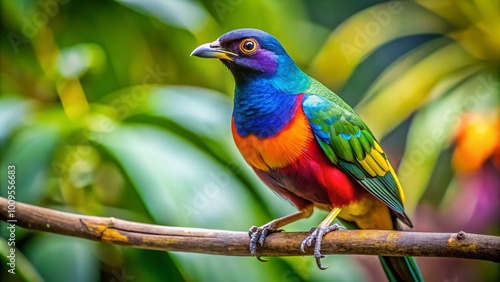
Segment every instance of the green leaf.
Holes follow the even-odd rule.
[[[404,155],[398,170],[399,179],[404,188],[407,199],[405,203],[406,209],[411,215],[417,205],[426,188],[430,185],[429,181],[434,170],[440,154],[450,143],[463,111],[467,109],[467,102],[472,100],[478,103],[488,97],[492,98],[495,95],[484,95],[476,90],[481,88],[483,81],[486,76],[485,72],[474,75],[470,75],[478,71],[476,69],[469,69],[454,74],[437,86],[435,91],[441,92],[439,95],[434,93],[434,95],[442,97],[436,101],[427,105],[417,112],[410,128]],[[486,100],[481,103],[488,103]]]
[[[150,95],[148,101],[148,106],[153,116],[159,116],[173,121],[194,133],[200,136],[227,143],[232,142],[230,126],[232,107],[231,108],[232,101],[221,93],[210,89],[187,86],[170,86],[156,89]]]
[[[99,45],[95,44],[78,44],[71,47],[62,48],[57,59],[57,70],[64,78],[81,78],[90,68],[102,68],[105,62],[105,53]]]
[[[52,159],[55,150],[61,141],[62,133],[61,129],[57,125],[40,123],[35,126],[23,128],[20,132],[13,136],[8,145],[5,152],[2,153],[1,166],[2,171],[7,171],[7,166],[15,166],[16,176],[16,200],[33,204],[38,204],[45,192],[44,189],[44,184],[51,170],[55,168]],[[6,173],[0,174],[1,182],[6,183]]]
[[[117,0],[118,2],[135,10],[153,17],[161,21],[166,24],[181,28],[187,29],[194,32],[202,28],[207,20],[207,14],[198,3],[193,1],[179,0],[162,1],[160,0]]]
[[[412,2],[390,1],[372,6],[350,17],[332,33],[310,66],[311,75],[332,89],[340,89],[361,61],[378,48],[388,42],[401,37],[419,34],[434,33],[445,33],[450,29],[450,25],[444,20],[433,13]]]
[[[179,137],[167,131],[144,125],[122,125],[104,137],[102,144],[116,159],[123,168],[138,191],[150,213],[157,223],[171,225],[201,227],[237,230],[246,230],[257,221],[262,221],[263,213],[256,208],[251,196],[230,168],[222,166],[206,154]],[[241,213],[252,216],[241,217]]]
[[[439,49],[417,63],[410,69],[398,77],[393,78],[392,83],[388,85],[377,93],[375,97],[368,102],[357,106],[356,110],[359,114],[367,123],[375,136],[382,136],[401,122],[417,109],[429,101],[431,90],[450,74],[464,68],[471,67],[478,62],[472,57],[457,43],[451,43]]]
[[[2,237],[0,237],[0,250],[1,260],[4,266],[2,269],[5,271],[2,274],[8,277],[10,276],[12,280],[9,281],[25,281],[36,282],[43,281],[43,279],[37,271],[32,264],[21,251],[20,249],[13,246],[8,245],[8,242]],[[6,230],[8,223],[2,222],[1,221],[0,226],[2,230]],[[14,274],[8,272],[10,269],[14,269]],[[14,262],[11,262],[10,256],[14,256],[13,258]],[[13,268],[11,267],[11,263],[16,267]],[[12,254],[11,249],[16,250]],[[10,243],[15,241],[9,241]]]
[[[50,234],[44,234],[30,241],[26,248],[25,254],[30,260],[46,281],[72,281],[76,282],[81,281],[98,281],[99,275],[99,266],[98,253],[96,247],[97,243],[85,240],[82,240],[64,236]]]
[[[25,121],[27,112],[31,109],[33,105],[33,101],[32,101],[12,96],[10,97],[2,97],[0,100],[0,145],[4,145],[7,140],[9,136],[15,128]]]

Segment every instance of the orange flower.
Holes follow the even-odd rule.
[[[454,169],[458,172],[470,172],[477,171],[488,158],[493,157],[498,164],[500,153],[500,116],[496,113],[469,113],[462,115],[462,120],[457,133],[456,142],[456,148],[454,152],[452,162]]]

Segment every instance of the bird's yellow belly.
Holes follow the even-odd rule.
[[[389,209],[386,205],[372,195],[371,194],[367,194],[358,201],[343,207],[338,217],[344,220],[354,222],[362,229],[382,229],[393,230],[393,225]]]

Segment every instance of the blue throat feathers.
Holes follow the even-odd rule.
[[[233,117],[237,132],[240,136],[245,137],[251,134],[255,135],[260,139],[270,138],[281,132],[288,124],[292,120],[299,105],[297,101],[300,95],[284,94],[270,87],[245,87],[244,89],[236,88],[235,93]],[[259,89],[259,92],[254,92],[244,91],[248,89]]]

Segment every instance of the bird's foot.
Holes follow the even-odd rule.
[[[324,235],[330,232],[335,231],[340,229],[339,225],[334,224],[329,226],[319,226],[316,228],[311,229],[310,235],[303,240],[300,247],[303,252],[305,252],[305,247],[311,247],[313,242],[315,242],[314,251],[314,255],[318,268],[324,270],[328,268],[321,265],[321,258],[325,257],[321,253],[321,248],[322,240]]]
[[[284,230],[278,229],[277,228],[273,221],[269,223],[264,225],[260,227],[254,226],[250,228],[249,232],[250,242],[249,249],[251,253],[252,256],[256,256],[256,254],[258,246],[263,246],[265,240],[268,235],[275,232],[280,232]],[[261,260],[260,256],[257,256],[257,259],[264,262],[267,261],[262,259]]]

